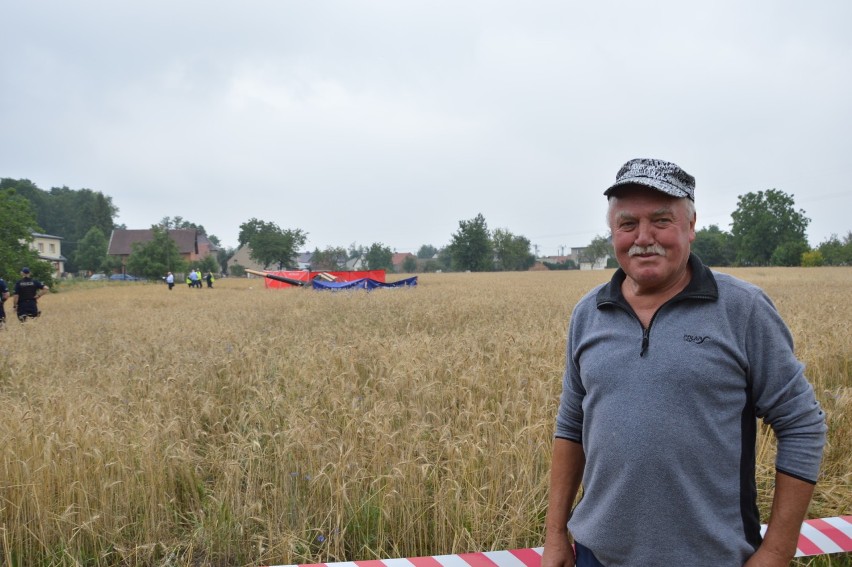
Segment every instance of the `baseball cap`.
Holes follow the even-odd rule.
[[[695,178],[673,163],[656,159],[639,158],[631,160],[624,164],[618,172],[616,178],[616,182],[605,191],[604,195],[609,196],[619,188],[626,185],[640,185],[648,187],[677,198],[687,197],[694,202]]]
[[[27,267],[23,267],[21,270],[22,273],[30,273],[30,269]]]

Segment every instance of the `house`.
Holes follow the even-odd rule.
[[[605,257],[596,259],[594,263],[593,262],[583,261],[579,263],[579,270],[599,270],[606,269],[610,256],[606,255]]]
[[[40,259],[48,262],[52,265],[55,277],[61,277],[65,270],[65,261],[67,260],[61,253],[61,242],[64,237],[38,233],[32,233],[33,239],[30,245],[31,249],[37,252]]]
[[[174,241],[183,260],[193,262],[215,253],[218,249],[206,236],[200,233],[195,229],[168,229],[167,232],[170,238]],[[120,258],[123,273],[129,256],[133,250],[133,245],[137,243],[146,243],[153,240],[154,233],[152,229],[135,230],[131,229],[114,229],[111,234],[107,252],[109,256]]]
[[[587,247],[572,247],[571,250],[570,258],[573,259],[580,270],[595,270],[606,269],[610,256],[608,253],[604,257],[596,259],[594,262],[590,262],[586,253]]]
[[[302,252],[296,257],[296,262],[298,269],[303,270],[311,270],[311,263],[313,256],[313,252]]]
[[[247,245],[243,245],[237,251],[228,261],[228,267],[239,265],[245,268],[258,271],[271,270],[279,270],[278,265],[270,266],[267,268],[251,258],[251,248]],[[298,270],[306,270],[310,269],[310,264],[312,257],[312,252],[301,252],[296,256],[295,263]],[[294,266],[284,266],[284,268],[291,268]]]
[[[210,241],[206,235],[202,233],[198,233],[197,237],[198,247],[199,253],[202,258],[208,256],[206,255],[215,254],[219,252],[220,248],[211,241]]]
[[[228,261],[229,270],[230,269],[238,265],[244,268],[258,271],[262,271],[266,268],[250,257],[251,251],[250,247],[247,245],[242,245]]]
[[[345,264],[345,270],[352,271],[366,270],[366,264],[362,255],[357,256],[357,257],[347,260]]]
[[[394,253],[391,259],[391,263],[395,272],[401,272],[405,271],[403,267],[404,264],[409,257],[414,259],[416,262],[417,258],[413,253]]]

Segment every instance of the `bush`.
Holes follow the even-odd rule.
[[[824,258],[819,250],[814,250],[807,252],[803,253],[801,259],[801,265],[805,267],[818,267],[824,265]]]

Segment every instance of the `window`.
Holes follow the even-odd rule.
[[[49,246],[49,250],[51,253],[55,253],[55,245],[54,243],[50,243]]]
[[[36,245],[38,246],[38,250],[39,252],[43,252],[44,250],[44,243],[40,242]]]

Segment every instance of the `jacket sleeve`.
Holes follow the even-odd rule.
[[[816,398],[812,387],[805,377],[803,364],[795,358],[791,333],[768,297],[762,292],[758,292],[754,297],[746,331],[746,344],[752,398],[756,415],[773,428],[777,441],[776,470],[808,482],[816,483],[819,472],[826,432],[825,416]]]
[[[571,321],[569,325],[566,353],[566,367],[562,382],[562,391],[557,415],[555,437],[570,440],[582,444],[583,414],[582,402],[585,395],[585,390],[582,384],[577,356],[575,351],[581,326],[579,322],[583,316],[579,303],[571,317]]]

